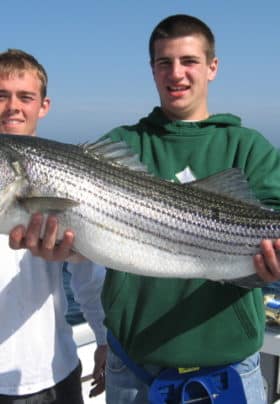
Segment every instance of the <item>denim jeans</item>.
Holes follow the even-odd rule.
[[[148,404],[148,386],[135,376],[119,358],[109,349],[108,353],[106,369],[106,404]],[[266,400],[263,381],[260,368],[260,356],[258,352],[237,365],[235,367],[241,377],[247,401],[247,404],[267,404]],[[153,375],[159,374],[160,368],[161,367],[149,365],[144,368]]]

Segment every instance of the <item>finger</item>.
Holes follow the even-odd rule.
[[[74,241],[75,235],[74,237],[74,232],[70,230],[66,230],[64,233],[62,241],[57,245],[57,251],[58,253],[63,255],[73,253],[72,249],[73,247]]]
[[[274,247],[276,251],[276,252],[278,255],[279,258],[279,254],[277,253],[280,253],[280,239],[276,239],[274,243]]]
[[[263,240],[261,243],[261,248],[264,261],[265,264],[270,273],[274,276],[274,281],[280,278],[280,263],[276,248],[274,247],[278,245],[278,241],[277,244],[275,240],[274,244],[271,240]]]
[[[16,227],[10,232],[9,237],[9,244],[10,248],[15,249],[17,249],[24,248],[25,244],[25,235],[26,231],[24,227],[24,226],[21,225]]]
[[[26,248],[30,249],[32,252],[36,253],[40,242],[40,237],[41,229],[43,221],[43,215],[39,213],[35,213],[37,214],[33,214],[30,220],[30,222],[26,230],[25,239]]]
[[[46,223],[44,234],[42,242],[42,249],[46,251],[46,253],[52,251],[54,248],[56,244],[58,228],[58,221],[56,217],[54,216],[48,216]]]
[[[271,273],[269,269],[267,267],[261,254],[257,254],[254,258],[254,263],[258,276],[265,282],[272,282],[274,281],[274,277]]]
[[[105,388],[100,387],[102,386],[98,386],[94,388],[95,389],[90,390],[89,395],[90,399],[92,397],[95,397],[101,394],[105,391]]]
[[[89,393],[89,397],[94,397],[104,392],[105,390],[105,378],[103,377],[97,381],[96,381],[91,384],[94,386],[90,391]]]
[[[74,239],[74,233],[69,230],[64,233],[64,235],[63,240],[58,244],[55,247],[52,252],[52,259],[56,261],[63,261],[67,259],[73,255],[73,250],[72,250]]]

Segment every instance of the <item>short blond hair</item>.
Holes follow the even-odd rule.
[[[28,70],[33,70],[37,75],[41,83],[41,96],[43,100],[46,96],[47,92],[48,77],[46,71],[43,66],[39,63],[35,57],[21,50],[17,49],[8,49],[7,51],[0,53],[0,76],[8,76],[14,73],[22,73]]]

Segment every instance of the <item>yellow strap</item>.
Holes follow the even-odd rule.
[[[199,367],[193,367],[189,368],[178,368],[179,375],[180,374],[187,373],[197,371],[201,368]]]

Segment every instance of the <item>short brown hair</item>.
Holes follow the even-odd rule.
[[[205,49],[207,61],[211,61],[215,56],[215,39],[214,35],[209,27],[202,21],[195,17],[189,15],[181,14],[176,14],[168,17],[160,22],[154,29],[150,37],[149,44],[150,61],[152,65],[154,62],[154,44],[156,40],[161,39],[171,39],[186,36],[197,35],[201,35],[205,38],[207,45],[206,49]]]
[[[13,73],[21,73],[27,70],[33,70],[36,72],[39,79],[41,83],[41,96],[43,100],[47,96],[47,91],[48,77],[46,71],[43,66],[39,63],[35,57],[21,50],[17,49],[8,49],[7,51],[0,53],[0,75],[8,76]]]

